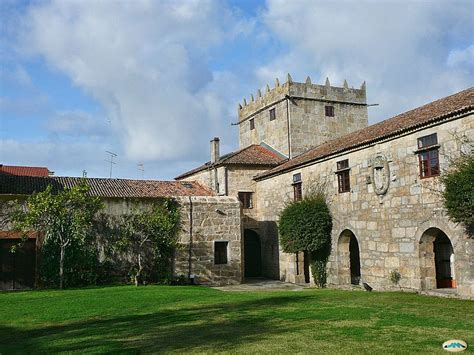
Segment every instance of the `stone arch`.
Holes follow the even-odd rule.
[[[420,283],[421,289],[426,290],[440,288],[457,288],[454,265],[455,259],[454,249],[451,240],[444,231],[436,227],[430,227],[423,232],[419,240]]]
[[[245,277],[258,277],[262,275],[262,268],[261,245],[261,241],[260,237],[256,231],[249,229],[244,229],[244,269]]]
[[[444,218],[435,218],[428,220],[423,223],[419,225],[415,235],[415,239],[417,243],[420,243],[423,236],[426,231],[431,228],[435,228],[441,230],[447,235],[448,235],[454,249],[456,249],[458,244],[458,235],[460,234],[457,228],[453,223],[445,221]]]
[[[346,229],[341,232],[337,241],[337,260],[338,278],[339,284],[344,285],[352,284],[356,285],[360,283],[361,276],[360,259],[360,253],[359,242],[353,231]]]

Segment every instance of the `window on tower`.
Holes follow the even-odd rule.
[[[250,130],[254,130],[255,128],[255,123],[253,117],[252,120],[251,118],[249,122],[250,126]]]
[[[273,108],[269,110],[269,114],[270,120],[271,121],[276,119],[276,110],[277,109]]]
[[[326,107],[325,105],[325,116],[329,117],[333,117],[335,116],[334,111],[334,106],[327,105]]]

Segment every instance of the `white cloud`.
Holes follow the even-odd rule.
[[[313,81],[323,83],[327,75],[333,85],[342,86],[343,79],[348,79],[349,84],[358,87],[363,81],[367,81],[369,101],[379,103],[380,107],[370,109],[371,121],[376,121],[465,88],[473,84],[472,69],[463,67],[449,68],[445,61],[461,63],[471,51],[450,53],[452,43],[461,40],[472,42],[472,2],[400,2],[350,1],[328,2],[305,0],[290,1],[270,0],[263,17],[270,30],[288,46],[287,53],[255,70],[262,83],[283,72],[291,72],[295,80],[302,81],[309,74],[313,74]]]
[[[451,51],[447,59],[447,65],[451,67],[453,67],[459,65],[467,65],[473,67],[474,65],[474,44],[471,45],[463,49],[456,49]]]
[[[82,136],[92,137],[107,136],[110,134],[110,128],[108,123],[104,117],[94,116],[89,113],[80,111],[62,111],[64,112],[59,112],[48,120],[46,127],[51,133],[73,136],[79,137]]]
[[[208,65],[208,50],[221,43],[223,39],[241,32],[242,24],[234,19],[231,13],[214,1],[190,1],[182,2],[168,1],[100,2],[59,0],[46,3],[40,3],[31,7],[25,19],[21,38],[23,47],[26,51],[43,56],[50,65],[69,76],[73,83],[100,102],[107,112],[115,134],[121,141],[127,158],[139,160],[164,160],[196,154],[209,138],[209,132],[218,130],[222,125],[221,115],[228,103],[219,98],[219,94],[208,89],[215,84],[215,77]]]
[[[30,100],[34,96],[0,98],[0,111],[28,116],[43,105],[43,117],[49,117],[34,141],[0,140],[3,156],[8,157],[10,164],[43,164],[63,175],[79,175],[84,168],[93,176],[108,176],[104,150],[112,150],[120,155],[115,176],[140,177],[135,164],[145,162],[145,178],[170,178],[208,159],[208,141],[215,136],[221,136],[222,154],[235,148],[239,128],[229,126],[236,118],[236,105],[243,97],[279,77],[282,82],[290,71],[294,80],[303,81],[310,74],[313,82],[323,83],[327,75],[333,85],[341,85],[345,78],[355,87],[367,80],[369,102],[382,106],[369,108],[371,123],[473,85],[472,2],[403,2],[349,1],[327,2],[308,0],[268,0],[267,6],[257,11],[257,18],[249,18],[243,11],[216,0],[201,1],[147,0],[105,2],[72,0],[68,1],[54,0],[29,4],[19,27],[19,14],[8,17],[7,29],[20,29],[19,44],[22,53],[41,56],[52,70],[65,74],[73,84],[95,99],[104,110],[104,114],[86,112],[88,107],[74,106],[74,99],[58,106],[58,100]],[[31,83],[26,59],[23,66],[10,65],[9,82],[26,89]]]

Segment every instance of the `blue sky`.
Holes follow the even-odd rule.
[[[220,136],[223,152],[238,148],[238,131],[229,124],[237,119],[237,103],[279,77],[282,82],[289,71],[295,81],[304,81],[309,74],[314,82],[322,84],[328,75],[332,84],[341,86],[345,78],[354,88],[367,81],[368,102],[380,104],[369,109],[369,123],[373,123],[428,102],[472,86],[474,82],[474,6],[472,1],[419,1],[415,2],[283,0],[253,1],[130,1],[19,1],[3,0],[0,4],[0,164],[47,166],[58,175],[80,176],[85,169],[90,177],[109,176],[106,150],[118,153],[114,177],[141,178],[138,163],[145,165],[145,179],[169,179],[207,160],[209,138]]]

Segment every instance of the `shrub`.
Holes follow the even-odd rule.
[[[395,285],[399,285],[399,283],[401,279],[401,275],[399,271],[397,270],[392,270],[389,275],[389,278],[391,282]]]
[[[450,218],[455,222],[464,224],[471,237],[474,233],[474,155],[470,153],[459,158],[453,161],[450,168],[446,173],[442,175],[441,180],[445,186],[443,193],[444,205]]]
[[[280,240],[283,250],[288,253],[294,253],[305,251],[309,254],[310,258],[311,267],[315,283],[320,287],[324,287],[326,283],[326,266],[330,250],[332,223],[332,218],[324,194],[320,193],[315,193],[304,197],[301,201],[290,202],[280,215],[279,226]]]

